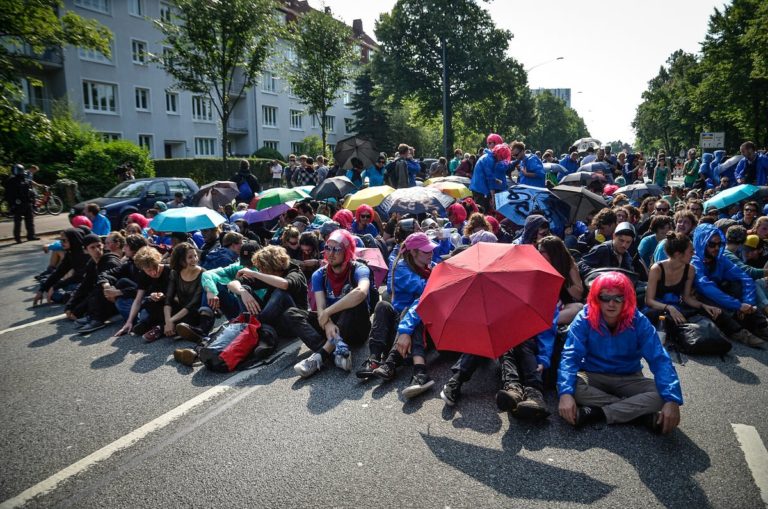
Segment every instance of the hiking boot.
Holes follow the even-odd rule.
[[[198,357],[197,353],[194,349],[188,348],[183,348],[174,350],[174,359],[181,364],[192,367],[196,361]]]
[[[375,376],[373,372],[378,368],[381,364],[378,358],[371,356],[363,362],[362,367],[355,373],[358,378],[367,380]]]
[[[385,381],[390,381],[394,378],[396,373],[396,369],[394,365],[387,363],[385,363],[380,365],[380,366],[373,370],[373,375]]]
[[[321,369],[323,362],[322,355],[319,353],[314,353],[307,358],[294,365],[294,369],[303,379],[311,376]]]
[[[662,431],[662,426],[657,423],[661,412],[653,412],[655,413],[646,414],[638,418],[633,421],[645,427],[649,430],[654,434],[660,435]]]
[[[339,354],[334,354],[334,362],[337,367],[347,372],[351,372],[352,366],[352,361],[351,354],[347,353],[347,355]]]
[[[182,322],[176,325],[176,334],[183,339],[190,341],[194,343],[199,344],[203,342],[203,337],[198,329]]]
[[[451,378],[444,386],[440,394],[441,399],[449,406],[454,406],[460,395],[460,391],[462,383],[456,378]]]
[[[163,329],[158,325],[153,327],[143,334],[144,341],[147,343],[151,343],[157,340],[163,335]]]
[[[107,325],[104,321],[96,320],[91,320],[83,326],[78,328],[77,331],[81,334],[85,334],[90,333],[105,327]]]
[[[509,384],[503,390],[499,390],[496,395],[496,404],[500,411],[514,411],[517,407],[525,398],[523,388],[520,384]]]
[[[403,389],[402,394],[404,398],[412,398],[428,390],[434,385],[434,381],[424,372],[413,375],[410,385]]]
[[[575,425],[576,429],[582,427],[588,424],[598,423],[605,420],[605,414],[601,407],[587,406],[578,407]]]
[[[757,330],[751,332],[754,336],[761,340],[766,341],[768,340],[768,328],[765,328]]]
[[[550,412],[548,410],[541,391],[532,387],[524,387],[524,393],[525,399],[517,405],[516,411],[512,413],[516,417],[524,419],[543,419],[549,416]]]
[[[746,329],[742,329],[737,332],[731,335],[731,339],[738,342],[754,348],[762,345],[766,342],[750,332]]]

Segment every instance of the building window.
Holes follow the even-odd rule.
[[[121,135],[120,133],[108,132],[99,132],[98,135],[101,139],[102,141],[106,142],[110,142],[117,141],[121,139]]]
[[[262,126],[269,127],[277,127],[277,108],[269,106],[262,106]]]
[[[172,67],[173,63],[172,54],[172,48],[165,46],[162,49],[162,63],[163,67]]]
[[[97,50],[91,49],[82,48],[78,48],[78,55],[81,60],[113,65],[113,60]],[[114,49],[112,48],[111,52],[114,56]]]
[[[328,148],[328,150],[332,155],[335,151],[335,144],[328,144],[327,146]]]
[[[334,131],[335,121],[335,116],[326,116],[324,117],[325,123],[325,128],[326,132],[331,133],[335,132]]]
[[[132,40],[132,59],[133,63],[142,65],[146,64],[147,54],[147,43],[144,41],[136,40]]]
[[[291,145],[291,153],[296,154],[300,154],[303,150],[303,143],[299,142],[292,142]]]
[[[192,96],[192,120],[213,122],[213,114],[211,101],[209,98],[201,96]]]
[[[345,129],[345,133],[350,133],[354,131],[354,127],[355,119],[351,118],[346,118],[344,119]]]
[[[262,75],[261,86],[261,91],[272,93],[276,93],[277,87],[277,79],[272,72],[268,71],[264,71]]]
[[[104,13],[109,13],[111,5],[110,4],[110,0],[74,0],[74,4],[79,7],[87,9]]]
[[[343,94],[343,103],[345,106],[349,106],[352,102],[352,93],[348,91],[344,91]]]
[[[142,111],[150,111],[150,90],[146,88],[135,87],[135,106],[137,110]]]
[[[271,141],[265,141],[263,142],[263,146],[264,148],[268,148],[273,150],[278,151],[279,143],[279,141],[273,141],[269,140]]]
[[[160,16],[160,20],[165,23],[171,23],[171,7],[168,3],[161,2],[159,8]]]
[[[138,134],[138,145],[141,147],[146,149],[151,154],[153,149],[152,144],[153,146],[153,136],[146,134]]]
[[[130,14],[136,16],[143,17],[145,14],[144,0],[129,0],[129,10]]]
[[[303,115],[303,111],[299,110],[290,110],[290,129],[302,130]]]
[[[215,148],[216,148],[216,138],[195,138],[195,156],[215,156],[216,154]]]
[[[178,93],[166,91],[166,112],[170,114],[178,114]]]
[[[102,83],[90,81],[83,81],[83,100],[84,110],[88,112],[116,112],[116,108],[117,86],[112,84]]]

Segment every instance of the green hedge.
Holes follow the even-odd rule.
[[[232,176],[239,171],[240,158],[228,159],[225,168],[222,159],[200,158],[188,158],[186,159],[171,159],[155,160],[154,165],[156,176],[161,177],[181,177],[192,178],[199,186],[218,180],[230,180]],[[268,166],[272,159],[248,158],[252,172],[261,183],[269,183],[270,177]]]
[[[60,177],[73,180],[78,183],[80,192],[85,199],[102,196],[119,182],[113,170],[125,162],[132,162],[136,178],[151,177],[155,176],[153,165],[146,149],[139,147],[130,141],[120,140],[119,141],[107,142],[98,141],[90,143],[77,151],[72,168],[61,170]]]

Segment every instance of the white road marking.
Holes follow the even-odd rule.
[[[756,429],[752,426],[741,424],[731,424],[739,442],[741,448],[745,456],[747,464],[751,472],[755,482],[760,491],[762,500],[765,506],[768,507],[768,452]]]
[[[60,314],[35,321],[27,323],[0,331],[0,335],[2,335],[11,332],[29,327],[35,325],[48,322],[53,321],[60,319],[65,318],[66,314]]]
[[[97,464],[109,458],[116,453],[135,444],[153,432],[160,430],[201,404],[231,389],[240,383],[257,374],[259,369],[242,371],[135,430],[98,450],[88,456],[56,473],[12,498],[0,503],[0,509],[8,509],[21,507],[34,498],[51,492],[68,479],[85,471]],[[278,355],[295,347],[297,342],[290,343],[274,355]]]

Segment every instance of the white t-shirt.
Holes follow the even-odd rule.
[[[277,179],[281,178],[283,169],[281,165],[277,164],[270,167],[272,178]]]

